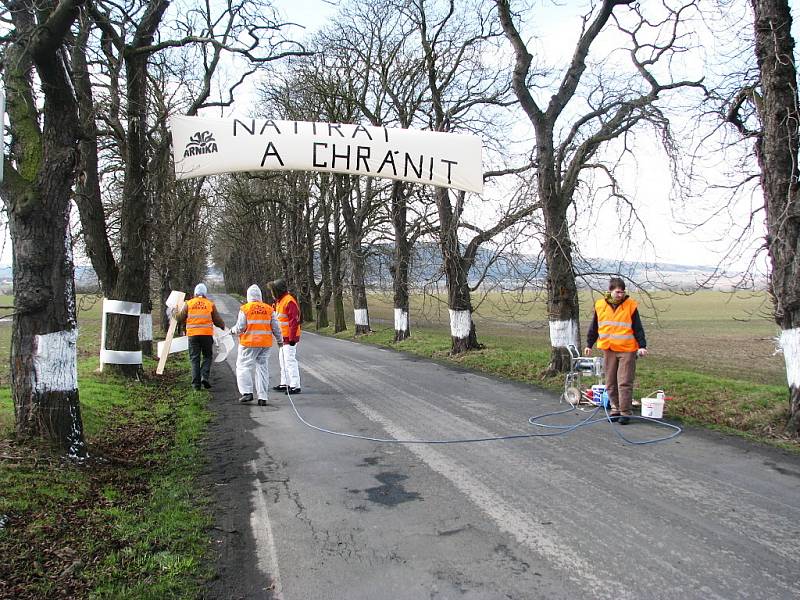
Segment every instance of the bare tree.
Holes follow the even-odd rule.
[[[318,323],[327,322],[327,304],[332,301],[334,309],[334,333],[347,330],[344,308],[344,283],[346,275],[345,253],[348,244],[343,222],[341,205],[343,195],[350,192],[348,186],[341,185],[347,176],[333,174],[322,176],[320,188],[320,208],[321,212],[319,236],[320,242],[320,251],[321,287],[319,311],[326,311],[324,319],[318,315]]]
[[[788,0],[751,0],[754,20],[755,55],[758,65],[759,81],[741,89],[728,108],[727,119],[744,136],[755,140],[755,155],[761,171],[760,181],[763,194],[767,233],[765,243],[771,266],[769,285],[774,307],[774,318],[781,330],[779,342],[784,354],[788,382],[789,414],[787,429],[795,434],[800,433],[800,187],[798,165],[800,110],[798,103],[797,81],[791,13]],[[759,129],[750,129],[746,114],[750,110],[760,124]]]
[[[423,66],[428,85],[427,114],[431,130],[449,132],[461,130],[478,131],[489,137],[492,115],[481,114],[480,109],[505,106],[508,84],[503,73],[484,64],[485,56],[492,52],[493,46],[500,34],[486,15],[481,2],[456,5],[455,1],[439,2],[413,0],[403,3],[403,10],[415,28],[421,45]],[[459,237],[467,198],[465,191],[454,193],[445,188],[436,188],[434,196],[438,214],[438,234],[444,272],[447,280],[451,335],[451,353],[458,353],[479,347],[474,323],[469,274],[481,245],[533,213],[533,206],[508,207],[496,222],[487,226],[470,228],[476,233],[463,245]]]
[[[535,136],[534,159],[536,169],[538,201],[541,205],[544,228],[544,251],[547,268],[548,315],[552,350],[549,373],[568,371],[570,360],[566,345],[573,344],[579,347],[579,310],[569,213],[585,171],[596,170],[608,176],[616,192],[618,187],[612,168],[602,162],[599,151],[611,141],[626,135],[638,125],[647,124],[658,129],[667,144],[671,138],[669,121],[657,101],[667,92],[689,87],[700,87],[700,81],[671,79],[671,68],[661,68],[683,49],[681,25],[695,6],[695,1],[674,5],[666,0],[652,10],[659,15],[650,22],[642,12],[651,7],[640,5],[632,0],[602,0],[585,17],[569,64],[565,66],[557,88],[548,98],[536,98],[547,87],[548,73],[532,71],[533,58],[515,22],[510,0],[496,0],[500,23],[514,50],[513,88],[522,109],[532,124]],[[614,85],[609,81],[596,85],[585,99],[579,96],[579,86],[588,67],[587,60],[592,46],[612,18],[620,33],[628,39],[627,49],[633,74]],[[616,7],[629,7],[623,17],[616,17]]]
[[[277,22],[271,9],[258,2],[247,0],[220,5],[207,4],[189,10],[175,18],[167,29],[163,23],[169,0],[145,0],[125,6],[101,0],[94,0],[89,6],[89,14],[100,33],[98,43],[105,69],[102,79],[107,91],[104,114],[98,115],[107,125],[107,133],[115,139],[124,170],[119,207],[119,257],[112,295],[115,299],[150,304],[149,268],[152,251],[152,223],[156,221],[161,182],[148,177],[148,163],[153,153],[150,143],[149,63],[157,53],[193,48],[198,50],[194,60],[184,60],[176,65],[176,71],[197,66],[200,75],[193,81],[183,74],[180,82],[192,91],[184,109],[189,114],[196,114],[202,107],[223,107],[231,104],[235,90],[262,65],[287,56],[306,54],[302,47],[280,37]],[[133,350],[139,348],[139,324],[136,319],[115,314],[108,319],[108,344],[116,350]],[[227,97],[211,100],[213,81],[224,54],[237,57],[242,66],[237,79],[227,85]],[[117,369],[129,376],[138,373],[139,365],[117,365]],[[95,240],[87,240],[90,255],[103,256],[102,247],[94,247]],[[103,218],[101,213],[82,214],[82,220]],[[158,33],[167,30],[178,35],[172,39]],[[100,227],[87,228],[84,222],[84,230],[99,231]],[[163,145],[155,151],[164,153],[167,146]]]
[[[316,54],[305,62],[299,80],[305,88],[306,98],[319,106],[318,118],[333,123],[350,123],[360,120],[361,114],[358,98],[364,106],[368,83],[363,76],[363,65],[355,64],[349,52],[339,44],[339,37],[328,34],[320,36],[315,46]],[[371,178],[364,179],[348,176],[335,176],[334,182],[347,236],[350,271],[350,287],[352,297],[356,335],[370,332],[369,316],[365,277],[366,271],[365,239],[371,230],[381,207],[380,186]]]
[[[415,31],[401,12],[396,11],[391,0],[369,6],[357,4],[343,10],[336,22],[326,34],[326,44],[341,56],[346,68],[343,75],[347,82],[346,92],[372,126],[397,126],[408,129],[414,123],[426,97],[426,75],[421,57],[414,51]],[[400,341],[410,336],[409,291],[409,274],[414,238],[422,232],[419,219],[409,219],[409,203],[415,188],[411,185],[397,181],[391,183],[387,211],[393,230],[393,261],[391,270],[395,319],[395,341]]]
[[[78,137],[77,99],[68,75],[65,41],[78,15],[81,2],[70,0],[36,2],[7,0],[3,4],[10,15],[13,29],[2,41],[2,73],[8,98],[11,144],[9,156],[3,158],[5,177],[0,187],[8,216],[13,249],[14,310],[11,355],[11,380],[17,432],[23,436],[42,436],[58,444],[70,455],[82,457],[86,454],[77,383],[77,326],[69,218],[70,195],[77,163]]]
[[[98,277],[103,295],[110,297],[116,284],[118,269],[106,227],[106,217],[101,194],[99,155],[99,137],[97,108],[95,102],[87,53],[91,30],[93,24],[87,13],[83,13],[80,19],[80,28],[75,38],[71,54],[73,78],[77,94],[81,133],[79,174],[74,196],[81,221],[84,244],[89,258]]]
[[[342,220],[338,202],[334,212],[331,193],[334,188],[334,178],[325,174],[309,173],[280,173],[270,177],[280,182],[281,190],[276,196],[275,210],[282,224],[274,245],[275,251],[281,253],[283,266],[281,273],[298,299],[304,321],[313,319],[313,308],[317,310],[316,328],[328,327],[327,309],[335,288],[341,290],[341,269],[329,262],[341,258],[342,248],[331,241],[331,224],[338,226]],[[267,118],[314,122],[331,118],[321,116],[336,109],[336,97],[325,93],[327,78],[320,75],[319,65],[314,58],[293,62],[289,77],[274,75],[260,89],[263,105],[269,107],[266,113]],[[320,279],[316,280],[318,258]],[[345,328],[343,320],[336,322]]]

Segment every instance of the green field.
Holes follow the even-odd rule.
[[[708,290],[689,295],[661,294],[645,301],[637,297],[651,355],[647,362],[675,368],[681,368],[722,377],[731,377],[747,365],[747,378],[754,382],[781,385],[785,382],[785,370],[782,355],[776,355],[774,338],[779,332],[769,313],[771,307],[765,293],[748,293],[736,294]],[[479,342],[503,336],[540,349],[549,348],[549,330],[544,296],[529,295],[508,294],[489,294],[478,303],[474,315]],[[422,298],[418,296],[412,301],[411,318],[412,335],[416,327],[447,333],[449,320],[446,303],[432,297]],[[393,310],[391,297],[384,294],[372,294],[369,306],[372,328],[376,330],[392,326]],[[585,344],[585,333],[592,315],[593,297],[584,292],[580,299],[582,309],[581,333]]]

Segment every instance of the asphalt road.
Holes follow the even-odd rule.
[[[264,596],[293,600],[334,599],[458,599],[610,598],[787,599],[800,597],[800,457],[710,432],[689,430],[673,440],[655,445],[625,445],[608,423],[581,428],[562,436],[449,445],[380,443],[322,433],[301,423],[284,395],[274,391],[268,407],[238,406],[231,375],[214,384],[218,416],[231,429],[230,438],[253,439],[252,452],[230,454],[230,444],[218,447],[214,458],[241,475],[229,492],[243,504],[226,519],[243,523],[253,556],[243,557]],[[527,417],[563,408],[554,394],[374,347],[305,332],[298,350],[303,392],[293,398],[298,411],[309,423],[335,431],[391,439],[455,439],[532,432]],[[620,428],[629,437],[640,440],[663,435],[664,431],[643,423]],[[234,324],[238,303],[228,296],[214,296],[228,326]],[[278,359],[271,359],[272,384],[277,383]],[[572,423],[577,419],[561,417],[548,422]],[[222,577],[244,577],[234,569]],[[227,360],[235,368],[234,353]]]

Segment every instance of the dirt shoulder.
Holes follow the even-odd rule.
[[[206,586],[203,598],[223,600],[246,599],[250,600],[273,599],[270,583],[259,571],[256,564],[256,546],[249,519],[253,509],[253,475],[248,466],[257,455],[259,445],[257,439],[250,433],[254,425],[247,406],[238,405],[235,378],[228,364],[223,362],[212,367],[212,399],[207,407],[213,415],[204,446],[207,462],[202,479],[209,489],[214,521],[210,536],[212,546],[209,561],[215,576]]]

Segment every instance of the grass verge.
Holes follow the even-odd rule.
[[[638,364],[633,398],[648,396],[658,389],[666,390],[669,399],[665,409],[665,417],[671,420],[722,431],[800,453],[800,439],[785,432],[784,425],[789,417],[786,386],[761,383],[747,379],[748,372],[744,368],[724,378],[717,374],[689,368],[681,364],[645,359]],[[563,376],[543,378],[542,374],[549,363],[550,349],[548,345],[508,336],[483,335],[479,338],[485,348],[455,356],[449,354],[451,339],[448,330],[416,326],[411,337],[401,342],[393,342],[394,331],[392,326],[373,325],[373,333],[353,338],[352,329],[334,335],[332,328],[322,329],[319,333],[394,349],[444,362],[456,364],[504,378],[534,384],[560,394],[564,383]]]
[[[17,440],[13,434],[13,408],[8,387],[0,390],[0,552],[0,598],[76,598],[153,599],[197,597],[205,574],[202,560],[208,548],[207,533],[210,521],[205,494],[199,493],[196,478],[203,459],[198,445],[208,419],[206,392],[185,392],[188,386],[175,384],[179,378],[186,382],[187,361],[171,361],[165,376],[136,383],[96,372],[97,358],[86,359],[79,361],[80,399],[90,458],[82,462],[70,462],[43,444]],[[148,360],[144,371],[153,372],[155,363]]]

